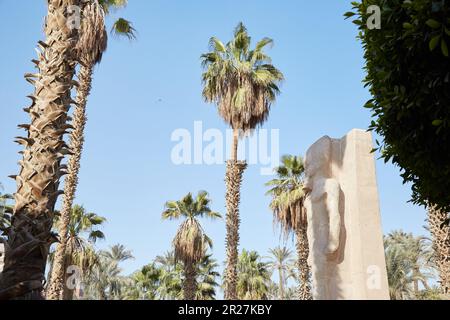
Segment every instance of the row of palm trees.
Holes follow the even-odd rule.
[[[157,257],[151,262],[129,276],[124,276],[120,264],[133,257],[132,253],[121,245],[112,246],[109,250],[96,250],[94,246],[97,240],[105,238],[101,228],[106,219],[94,213],[87,212],[82,206],[75,205],[72,210],[69,228],[68,249],[64,261],[66,270],[71,266],[76,266],[83,272],[79,287],[64,286],[63,299],[134,300],[154,300],[159,299],[170,300],[181,299],[212,300],[216,298],[220,285],[219,265],[208,251],[212,246],[212,242],[204,233],[198,221],[188,224],[184,223],[190,219],[196,219],[200,217],[221,218],[209,208],[210,201],[206,192],[200,192],[195,199],[190,194],[178,201],[168,201],[162,216],[166,219],[184,218],[173,244],[173,250]],[[394,231],[384,237],[385,251],[390,294],[393,300],[418,299],[445,299],[436,281],[438,272],[438,260],[431,240],[422,236],[416,236],[400,231]],[[290,250],[285,247],[277,247],[269,250],[269,255],[262,257],[255,251],[243,250],[238,258],[237,299],[269,299],[290,300],[299,298],[299,291],[293,287],[292,283],[302,284],[301,275],[298,269],[298,261]],[[0,194],[0,219],[3,225],[8,225],[10,202],[11,197],[7,194]],[[181,260],[177,255],[185,256],[191,251],[193,242],[199,244],[206,243],[207,247],[200,251],[198,260]],[[54,253],[50,253],[48,262],[50,269],[47,275],[50,279],[54,263]],[[190,234],[192,230],[194,235],[200,230],[201,238],[181,238],[179,234]],[[70,274],[65,274],[65,284],[69,280]],[[193,295],[186,293],[186,289],[192,290]],[[55,224],[55,229],[61,221],[57,220]]]
[[[423,299],[446,299],[440,287],[436,282],[437,276],[439,269],[437,265],[439,259],[432,247],[433,245],[431,240],[422,236],[415,236],[412,234],[398,230],[390,233],[384,238],[385,253],[390,295],[392,300]]]

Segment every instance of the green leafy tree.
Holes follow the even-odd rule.
[[[279,90],[278,85],[283,79],[283,74],[274,67],[269,56],[264,52],[265,48],[273,44],[273,40],[268,38],[263,39],[257,43],[254,49],[250,49],[251,39],[244,25],[240,22],[235,30],[233,39],[225,44],[215,37],[210,38],[210,52],[206,53],[201,56],[204,72],[202,77],[204,85],[203,96],[206,101],[217,105],[218,113],[233,130],[233,141],[231,159],[227,163],[227,169],[225,181],[227,188],[226,194],[227,220],[226,224],[227,232],[226,246],[227,250],[227,265],[225,273],[225,299],[236,299],[237,268],[239,236],[239,214],[240,188],[243,172],[247,166],[245,161],[238,161],[237,155],[239,136],[252,130],[263,123],[268,117],[271,105],[275,102]]]
[[[450,128],[450,60],[448,50],[450,43],[450,7],[446,1],[422,0],[407,1],[399,0],[365,0],[353,2],[353,12],[346,13],[347,18],[356,15],[354,22],[359,28],[359,37],[364,48],[365,68],[367,75],[364,81],[373,97],[364,105],[372,111],[373,119],[370,128],[385,139],[377,148],[386,162],[391,161],[401,168],[404,181],[412,184],[412,200],[416,203],[424,205],[432,204],[445,212],[450,211]],[[372,17],[366,11],[370,5],[378,5],[381,9],[381,29],[368,29],[367,21]]]

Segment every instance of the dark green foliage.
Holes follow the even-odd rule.
[[[450,42],[450,1],[416,0],[412,1],[396,0],[363,0],[359,2],[353,2],[353,13],[345,13],[346,18],[356,17],[354,22],[360,30],[359,37],[363,44],[367,75],[364,81],[369,88],[373,98],[364,106],[372,111],[373,120],[369,128],[385,138],[377,147],[386,162],[391,161],[402,169],[402,176],[405,183],[412,183],[412,201],[417,204],[433,203],[445,210],[450,210],[450,59],[448,53]],[[381,29],[369,30],[365,24],[370,15],[366,13],[369,5],[378,5],[381,9]]]

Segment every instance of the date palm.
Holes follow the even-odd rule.
[[[178,201],[168,201],[165,205],[165,209],[162,215],[162,219],[175,219],[184,218],[184,221],[179,228],[173,242],[175,257],[176,260],[180,260],[184,266],[184,274],[183,291],[185,300],[194,300],[196,297],[197,286],[196,279],[197,273],[196,266],[204,256],[207,249],[212,247],[212,241],[205,233],[197,218],[206,217],[216,219],[221,217],[219,213],[212,211],[209,206],[211,201],[208,196],[208,192],[200,191],[194,200],[191,193],[187,194],[185,197]]]
[[[92,269],[87,275],[85,285],[86,298],[98,300],[117,300],[122,298],[127,291],[128,279],[122,275],[122,270],[120,263],[132,258],[133,258],[132,253],[120,245],[115,245],[106,251],[102,250],[96,253],[97,259]],[[118,247],[121,250],[117,250]]]
[[[58,189],[61,176],[65,175],[65,166],[60,162],[69,151],[63,139],[66,130],[70,128],[68,122],[68,112],[72,103],[71,90],[77,84],[73,80],[76,64],[76,45],[78,41],[78,30],[76,26],[76,13],[71,6],[79,6],[82,0],[47,0],[47,15],[44,28],[45,40],[39,42],[38,58],[34,61],[38,71],[34,74],[25,74],[26,79],[35,87],[34,93],[28,97],[32,100],[31,107],[23,109],[30,115],[31,123],[18,126],[28,131],[27,137],[18,137],[16,141],[24,147],[18,175],[13,177],[16,181],[17,187],[14,210],[10,228],[7,233],[5,264],[4,269],[0,277],[0,299],[43,299],[42,294],[46,263],[50,245],[55,241],[55,237],[51,231],[53,223],[55,202],[61,193]]]
[[[244,25],[240,22],[234,32],[234,38],[226,44],[214,37],[210,38],[210,52],[206,53],[201,56],[204,72],[202,76],[204,86],[203,95],[206,102],[216,104],[220,115],[223,119],[233,130],[233,141],[231,158],[227,163],[225,183],[227,187],[226,198],[227,215],[226,219],[227,237],[226,243],[227,249],[227,261],[225,273],[225,299],[236,299],[237,268],[239,236],[239,215],[240,187],[242,180],[242,175],[247,165],[245,161],[238,161],[237,152],[240,135],[248,133],[259,125],[262,125],[269,115],[270,107],[274,103],[279,92],[278,84],[283,80],[283,74],[271,64],[271,59],[263,50],[273,44],[273,40],[266,37],[256,44],[255,48],[251,50],[251,39]]]
[[[269,250],[271,256],[271,260],[268,265],[273,271],[277,270],[279,277],[279,284],[278,288],[279,296],[278,298],[281,300],[285,300],[286,296],[285,295],[285,291],[287,276],[287,272],[288,274],[292,255],[291,251],[285,247],[277,247]]]
[[[281,165],[276,170],[277,178],[270,181],[265,185],[272,187],[266,194],[273,196],[270,207],[274,215],[274,223],[280,225],[282,231],[286,236],[293,232],[296,236],[297,264],[299,284],[298,293],[300,300],[308,300],[312,299],[310,285],[310,270],[308,264],[309,249],[307,235],[307,228],[306,215],[304,205],[305,194],[303,190],[303,183],[304,167],[302,158],[299,156],[283,156],[281,160]]]
[[[47,292],[47,299],[56,300],[61,299],[64,285],[64,271],[63,267],[64,253],[66,249],[67,233],[71,210],[78,182],[78,176],[80,168],[80,163],[84,142],[84,132],[87,119],[86,114],[87,99],[91,91],[91,87],[94,68],[96,64],[100,63],[102,56],[106,49],[108,39],[105,24],[105,16],[111,8],[119,8],[126,5],[128,1],[122,0],[89,0],[83,4],[82,11],[82,20],[79,40],[77,44],[77,58],[80,65],[78,73],[79,84],[77,90],[76,105],[73,115],[73,119],[72,123],[73,129],[70,135],[70,146],[71,154],[68,163],[68,174],[65,179],[63,203],[61,213],[61,219],[63,222],[59,230],[60,238],[60,243],[57,247],[55,254],[54,263],[52,270],[52,281]],[[130,22],[121,18],[113,24],[113,33],[134,37],[134,30]]]

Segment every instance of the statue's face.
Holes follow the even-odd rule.
[[[305,191],[310,191],[312,188],[312,182],[314,177],[319,174],[326,175],[328,170],[329,164],[329,160],[331,149],[331,139],[328,137],[324,137],[318,141],[307,151],[304,162],[305,170],[305,179],[304,183],[305,187]]]

